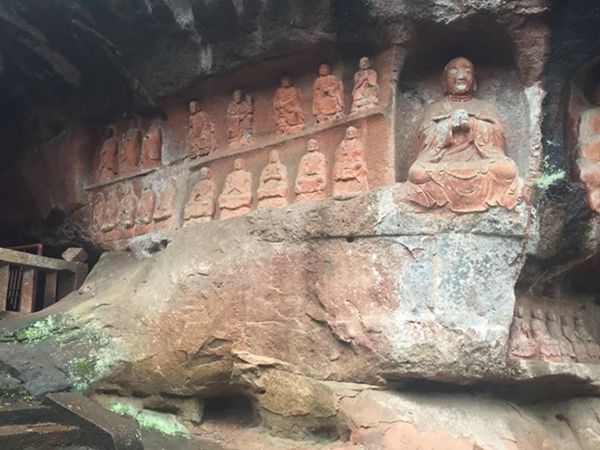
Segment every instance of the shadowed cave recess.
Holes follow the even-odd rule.
[[[3,0],[0,7],[0,449],[220,449],[225,450],[600,449],[600,7],[595,0],[431,1],[389,0]]]

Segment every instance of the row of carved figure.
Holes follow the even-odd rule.
[[[156,126],[151,127],[142,140],[139,118],[131,119],[130,128],[122,137],[120,147],[116,134],[116,126],[110,126],[100,152],[99,181],[103,182],[120,175],[130,174],[137,170],[157,167],[161,161],[162,138],[160,128]],[[328,64],[320,64],[319,75],[313,86],[313,113],[318,124],[343,117],[344,111],[343,82],[333,75]],[[305,119],[300,92],[294,87],[290,76],[283,76],[273,99],[273,112],[278,134],[282,135],[295,133],[305,129]],[[251,144],[254,134],[254,106],[252,97],[238,88],[233,94],[233,98],[227,107],[226,118],[229,146],[235,148]],[[189,105],[189,125],[187,139],[188,156],[193,158],[207,155],[217,148],[215,126],[206,112],[202,111],[199,101],[192,101]],[[359,71],[355,73],[352,95],[351,114],[377,105],[379,101],[379,89],[376,71],[372,69],[369,57],[362,57],[359,64]]]
[[[425,208],[445,207],[455,212],[467,213],[482,211],[495,206],[511,209],[521,200],[523,184],[514,161],[506,156],[506,142],[504,128],[493,105],[473,96],[476,84],[475,69],[472,63],[465,58],[459,57],[450,61],[444,68],[443,79],[444,98],[427,107],[419,129],[419,137],[416,144],[417,156],[408,173],[406,199]],[[329,73],[329,66],[323,65],[314,87],[314,111],[318,121],[326,121],[337,117],[343,112],[343,106],[340,102],[341,85],[338,79]],[[250,101],[237,90],[228,110],[228,123],[231,143],[238,143],[251,138],[252,109]],[[205,155],[214,147],[214,127],[195,101],[190,105],[191,111],[189,137],[196,147],[190,150],[190,155]],[[377,104],[376,74],[371,70],[369,60],[362,58],[361,69],[357,74],[354,98],[356,103],[354,109]],[[285,82],[276,97],[279,110],[284,102],[281,98],[296,98],[295,90]],[[283,123],[291,125],[294,107],[289,106],[287,113],[279,116]]]
[[[144,187],[139,199],[130,183],[125,184],[118,189],[114,188],[106,195],[97,192],[93,210],[93,218],[96,230],[104,235],[103,240],[111,240],[151,232],[156,224],[164,225],[172,217],[176,196],[176,189],[172,182],[167,184],[158,196],[151,186]]]
[[[119,141],[116,128],[113,124],[108,128],[107,137],[101,146],[98,175],[98,179],[101,183],[120,175],[126,175],[134,173],[141,169],[152,169],[160,166],[162,158],[162,132],[158,125],[152,125],[142,137],[140,118],[136,117],[130,121],[130,126],[127,132],[123,134]]]
[[[524,305],[518,305],[516,309],[511,332],[510,348],[509,350],[512,357],[523,359],[542,359],[554,362],[600,362],[600,347],[586,327],[581,313],[560,315],[551,310],[545,311],[540,307],[535,307],[530,310]]]
[[[345,108],[343,82],[332,74],[328,64],[320,64],[319,75],[313,86],[312,112],[317,123],[323,123],[343,117]],[[281,78],[281,84],[275,93],[273,100],[273,112],[278,134],[282,135],[295,133],[305,129],[305,119],[300,93],[293,85],[291,78],[286,75]],[[228,144],[233,148],[251,144],[254,134],[254,105],[251,97],[238,88],[233,94],[233,101],[228,105],[226,114],[227,120]],[[192,101],[189,106],[190,112],[188,138],[188,154],[191,158],[208,155],[217,148],[214,124],[209,118],[206,112],[202,111],[198,101]],[[362,57],[359,63],[359,69],[354,78],[351,113],[355,113],[376,106],[379,102],[379,89],[376,71],[371,68],[371,63],[369,57]]]
[[[245,161],[242,157],[234,160],[234,170],[226,178],[221,194],[217,197],[217,189],[208,167],[200,168],[200,178],[185,208],[184,221],[192,223],[210,221],[214,217],[217,205],[222,219],[241,215],[250,211],[254,199],[252,175],[245,167]],[[341,199],[350,198],[368,190],[367,171],[364,148],[358,137],[357,128],[350,126],[347,130],[344,138],[336,151],[333,172],[333,197]],[[300,202],[325,199],[328,180],[326,158],[319,150],[318,141],[310,139],[307,145],[307,152],[301,159],[294,185],[295,201]],[[271,150],[268,163],[261,171],[256,194],[258,208],[274,208],[288,205],[289,184],[287,167],[281,162],[278,150]]]

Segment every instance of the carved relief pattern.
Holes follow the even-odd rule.
[[[244,158],[237,158],[234,162],[234,170],[227,177],[221,194],[219,198],[220,218],[224,219],[226,218],[239,216],[245,214],[250,211],[253,197],[252,190],[252,178],[251,173],[245,170],[246,166]]]
[[[379,103],[379,89],[377,72],[371,68],[371,63],[369,57],[361,57],[359,64],[359,70],[354,77],[354,85],[352,93],[352,102],[351,113],[356,113],[362,110],[371,108],[375,106]]]
[[[301,159],[295,184],[296,201],[301,202],[326,199],[325,191],[327,183],[327,168],[325,156],[319,150],[318,142],[314,139],[309,139],[307,146],[307,152]]]
[[[445,98],[431,105],[426,111],[420,128],[417,146],[418,157],[409,170],[408,181],[408,200],[427,208],[447,206],[452,211],[465,213],[483,211],[492,206],[500,206],[511,210],[520,200],[522,183],[518,176],[516,164],[505,155],[505,139],[503,127],[493,106],[471,96],[475,86],[475,73],[473,64],[465,58],[455,58],[446,65],[443,78]]]
[[[343,117],[344,105],[344,101],[343,84],[338,78],[330,73],[330,68],[328,64],[321,64],[319,67],[319,75],[313,86],[313,114],[318,123],[323,123]]]
[[[287,75],[281,78],[281,87],[276,91],[273,102],[273,106],[275,118],[277,125],[277,130],[278,134],[289,134],[301,131],[305,129],[305,120],[301,102],[301,98],[299,92],[292,84],[291,80]]]
[[[333,194],[334,198],[343,199],[354,197],[368,190],[367,174],[367,170],[364,147],[358,136],[358,130],[351,125],[346,131],[345,137],[337,149],[334,170],[334,177]]]
[[[244,93],[241,89],[236,89],[233,94],[233,99],[227,109],[228,138],[228,142],[231,147],[240,147],[248,145],[252,142],[253,138],[254,106],[252,98]]]
[[[288,202],[287,198],[288,194],[288,179],[286,166],[280,162],[279,152],[276,150],[271,150],[269,158],[269,162],[266,167],[262,170],[257,191],[258,204],[258,208],[273,208],[286,206]]]
[[[523,359],[540,359],[551,362],[600,363],[600,347],[583,319],[584,309],[576,310],[574,305],[548,305],[544,307],[518,299],[512,326],[509,344],[509,353],[512,358]]]
[[[194,189],[190,198],[185,207],[184,220],[188,223],[200,223],[212,220],[215,210],[216,190],[216,186],[212,178],[212,173],[208,167],[202,167],[200,170],[200,178]]]
[[[189,107],[190,114],[189,119],[189,126],[187,139],[188,143],[188,155],[192,158],[208,155],[215,150],[217,145],[216,141],[214,124],[209,119],[207,113],[201,110],[200,103],[196,101],[191,101]]]

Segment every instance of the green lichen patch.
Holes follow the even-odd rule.
[[[554,172],[553,172],[542,175],[537,181],[537,187],[543,191],[544,191],[557,182],[565,179],[566,175],[565,170],[559,170]]]
[[[118,414],[132,418],[136,420],[142,429],[148,429],[157,431],[165,435],[191,438],[191,435],[189,431],[184,425],[180,423],[174,415],[147,410],[139,410],[134,406],[124,402],[114,402],[108,405],[108,409]]]
[[[58,317],[54,315],[50,315],[42,319],[35,322],[21,329],[14,333],[14,339],[28,346],[33,346],[50,338],[54,338],[59,341],[63,341],[67,339],[77,330],[72,319],[68,317]]]

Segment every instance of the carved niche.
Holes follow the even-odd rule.
[[[343,117],[344,105],[343,83],[338,78],[330,73],[330,66],[324,63],[319,66],[319,75],[315,81],[313,87],[313,113],[317,123],[323,123]]]
[[[154,222],[162,222],[166,221],[172,217],[173,213],[173,209],[175,205],[176,197],[177,193],[174,180],[169,180],[164,187],[160,193],[155,209],[154,214]]]
[[[358,136],[358,132],[355,127],[351,126],[346,129],[345,136],[336,151],[333,172],[333,196],[337,199],[346,199],[354,197],[363,192],[368,191],[367,170],[364,147]]]
[[[215,210],[216,190],[216,186],[212,178],[211,170],[207,167],[201,167],[199,175],[199,180],[196,185],[189,200],[185,206],[184,217],[185,222],[190,224],[207,222],[212,220]]]
[[[295,183],[296,202],[301,202],[326,199],[325,191],[327,182],[327,166],[325,156],[319,150],[318,142],[314,139],[310,139],[307,144],[307,152],[302,158],[299,164],[298,173]]]
[[[583,321],[582,309],[578,306],[564,302],[542,303],[528,299],[518,298],[510,336],[509,347],[510,356],[519,359],[541,359],[552,362],[600,363],[600,347]]]
[[[143,169],[152,169],[160,166],[162,161],[162,129],[156,124],[151,126],[143,137],[141,153],[141,165]]]
[[[275,118],[277,125],[277,132],[281,135],[289,134],[301,131],[305,129],[305,122],[304,113],[302,107],[300,94],[297,89],[293,86],[292,82],[289,76],[283,76],[281,79],[281,87],[276,90],[273,102],[273,107]]]
[[[492,104],[472,97],[476,84],[474,65],[464,57],[452,59],[446,66],[443,73],[443,89],[446,96],[427,108],[420,126],[416,160],[409,169],[407,188],[409,200],[427,208],[447,206],[452,211],[465,213],[483,211],[492,206],[500,206],[511,210],[521,198],[522,182],[518,175],[516,164],[505,155],[505,140],[504,129]]]
[[[258,204],[258,208],[274,208],[287,206],[288,202],[288,183],[287,168],[280,160],[280,156],[278,150],[272,150],[269,155],[269,162],[264,168],[261,173],[257,192]]]
[[[250,172],[245,170],[245,160],[242,158],[236,158],[234,162],[234,170],[227,177],[221,194],[219,198],[220,217],[222,219],[239,216],[249,212],[252,202],[252,177]]]
[[[189,120],[187,142],[189,157],[194,158],[207,155],[214,151],[217,148],[214,123],[210,121],[206,112],[202,111],[199,101],[192,101],[189,105]]]
[[[241,89],[236,89],[233,94],[233,99],[229,104],[227,110],[228,142],[231,147],[240,147],[248,145],[252,142],[253,136],[254,106],[252,98],[244,93]]]
[[[141,142],[142,138],[140,128],[140,121],[137,117],[130,120],[130,125],[128,131],[123,135],[122,140],[121,152],[119,156],[119,173],[123,175],[133,173],[137,171],[140,155]]]
[[[578,143],[579,151],[578,165],[580,172],[580,177],[585,186],[587,193],[587,197],[590,208],[596,212],[600,212],[600,85],[598,85],[595,90],[592,101],[595,106],[584,111],[581,117],[579,129]]]
[[[378,105],[379,101],[379,93],[378,76],[376,71],[372,69],[370,59],[367,57],[362,57],[359,62],[359,70],[355,73],[354,80],[354,84],[352,94],[352,100],[351,113],[356,113],[362,110],[368,109]]]
[[[101,147],[98,174],[98,181],[102,182],[114,178],[118,173],[118,144],[116,127],[112,125],[107,128],[107,136]]]

